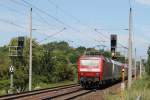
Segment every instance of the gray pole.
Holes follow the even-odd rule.
[[[10,84],[10,89],[14,88],[13,87],[13,72],[11,72],[10,75],[10,81],[11,79]]]
[[[140,55],[140,79],[142,76],[142,60]]]
[[[129,17],[129,40],[128,44],[129,42],[128,47],[128,61],[129,59],[128,63],[129,67],[128,65],[128,88],[132,87],[131,86],[132,80],[132,8],[130,8]]]
[[[9,68],[10,76],[10,89],[14,88],[13,87],[13,78],[14,70],[14,66],[11,65]]]
[[[135,78],[136,80],[136,47],[135,49],[135,57],[134,61],[135,63],[135,67],[134,69],[135,71],[134,70],[135,74],[134,72]]]
[[[32,89],[32,7],[30,10],[30,29],[29,27],[30,31],[30,51],[29,64],[29,91],[33,90]]]

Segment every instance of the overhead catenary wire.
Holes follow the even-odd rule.
[[[101,34],[101,36],[102,36],[107,39],[110,40],[110,38],[102,33],[97,30],[99,29],[94,29],[94,31]],[[120,46],[126,49],[128,49],[128,48],[120,43],[118,43]]]
[[[33,18],[33,20],[36,20],[38,23],[39,21],[44,22],[44,24],[47,24],[48,26],[49,27],[52,26],[46,19],[44,19],[44,17],[40,15],[37,11],[34,11],[33,13],[36,14],[41,20],[38,20],[39,19]],[[22,16],[26,14],[22,13],[20,11],[17,10],[7,6],[8,6],[2,5],[4,7],[7,8],[9,10],[19,14],[22,15]],[[26,5],[13,0],[10,1],[18,5],[21,5],[25,7],[29,7]],[[34,26],[38,26],[34,24]],[[40,25],[38,25],[39,27]],[[48,28],[51,29],[51,28]],[[33,16],[34,17],[34,16]],[[54,26],[54,25],[53,26]],[[56,26],[55,26],[56,27]],[[36,28],[37,29],[37,28]]]
[[[79,23],[81,23],[81,21],[73,15],[70,13],[62,9],[59,5],[55,3],[51,0],[46,0],[50,3],[49,4],[55,5],[54,6],[62,12],[67,15],[71,18],[75,20]]]
[[[74,31],[78,32],[80,31],[67,24],[62,21],[54,16],[41,9],[30,3],[24,0],[22,0],[25,4],[29,5],[33,8],[44,14],[53,19],[59,23],[66,26],[67,27],[73,30]]]
[[[12,2],[21,6],[22,5],[25,7],[29,7],[29,6],[20,2],[18,2],[14,0],[9,0]]]
[[[58,27],[56,25],[52,25],[48,22],[50,21],[48,21],[36,11],[33,12],[42,20],[40,21],[42,21],[50,27],[51,26],[53,26]]]
[[[21,11],[19,11],[9,6],[2,4],[0,4],[1,7],[4,7],[9,10],[22,15],[24,14],[26,14]]]
[[[99,29],[94,29],[94,31],[101,34],[101,36],[107,39],[109,39],[109,37],[108,37],[102,33],[97,30]]]
[[[2,8],[3,7],[7,9],[12,12],[14,12],[22,16],[24,16],[26,14],[22,12],[9,6],[2,4],[0,4]],[[13,22],[7,21],[4,19],[2,20],[0,21],[2,21],[16,26],[20,28],[24,28],[24,27]],[[21,3],[17,2],[14,0],[9,0],[12,2],[16,4],[21,5]],[[29,7],[25,5],[24,5],[22,6]],[[39,14],[38,16],[40,16]],[[39,21],[38,19],[37,21]],[[45,23],[46,23],[46,22],[45,21]]]
[[[19,4],[23,4],[26,7],[32,6],[33,8],[35,8],[36,10],[38,10],[36,11],[37,14],[37,11],[44,14],[45,13],[45,15],[46,15],[50,17],[50,14],[48,13],[43,10],[37,7],[37,6],[35,6],[29,2],[28,1],[22,0],[24,3],[18,2]],[[43,18],[41,18],[43,20],[43,22],[45,22],[48,25],[48,21],[45,20],[44,17]],[[62,9],[57,4],[58,8]],[[18,1],[12,0],[13,1],[17,2]],[[64,25],[66,26],[66,23],[63,24]],[[53,16],[54,18],[53,19],[57,17]],[[50,0],[47,0],[50,1]],[[52,19],[52,16],[51,16]],[[60,20],[58,19],[58,20]],[[57,22],[59,22],[57,21]],[[38,14],[39,15],[39,14]],[[70,17],[71,17],[71,16]],[[73,17],[72,17],[73,18]],[[61,23],[62,24],[62,23]],[[67,26],[68,27],[68,26]],[[69,27],[70,28],[70,27]],[[74,28],[73,29],[74,29]]]
[[[39,49],[43,50],[41,51],[47,51],[45,50],[44,49],[39,46],[41,45],[37,45],[39,44],[46,40],[49,38],[50,38],[61,33],[65,30],[66,30],[65,26],[63,29],[51,35],[49,35],[45,38],[38,42],[37,42],[38,44],[34,43],[33,41],[33,47],[34,45],[38,47],[39,47]]]
[[[23,29],[27,28],[23,26],[15,23],[16,22],[12,22],[12,21],[0,18],[0,21],[4,23],[6,23],[19,28]],[[37,43],[43,42],[43,41],[48,39],[49,38],[61,33],[61,32],[65,30],[67,28],[64,28],[58,32],[56,32],[56,33],[46,37],[46,38],[39,42]],[[9,7],[8,9],[17,13],[20,13],[18,11],[14,9],[13,11],[13,9]],[[37,45],[37,44],[33,42],[33,44],[39,47],[39,45]],[[6,7],[8,6],[3,6]]]
[[[61,7],[53,1],[52,0],[48,0],[49,4],[51,4],[55,6],[56,8],[57,9],[66,15],[74,20],[81,25],[86,27],[90,28],[90,25],[86,24],[88,23],[83,23],[79,18],[75,16],[71,13]]]
[[[47,20],[43,18],[45,17],[43,17],[36,11],[34,11],[35,14],[40,17],[41,20],[49,26],[50,26],[50,23],[47,21],[45,21]],[[21,28],[25,28],[23,27],[18,25],[12,22],[9,22],[12,24]],[[19,4],[19,5],[23,3],[19,3],[14,0],[12,0],[13,2]],[[24,4],[23,6],[27,7],[28,6]],[[15,11],[14,10],[10,8],[11,11]],[[35,30],[40,30],[36,28],[35,28]],[[61,32],[56,32],[58,34]],[[15,12],[18,13],[20,12]],[[67,28],[62,28],[65,29]],[[39,21],[39,20],[38,19],[38,21]],[[50,29],[50,28],[49,27],[49,29]],[[54,37],[54,34],[53,35]],[[48,37],[49,37],[49,36],[48,35]]]
[[[3,7],[9,10],[10,11],[11,11],[23,16],[24,15],[26,14],[24,13],[23,13],[11,7],[1,4],[0,3],[1,7]],[[23,28],[22,29],[26,27],[24,27],[11,21],[4,19],[0,19],[0,21],[5,23],[10,24],[19,28]],[[45,23],[49,26],[51,25],[47,22],[49,21],[47,21],[43,18],[41,17],[43,16],[39,16],[41,15],[37,13],[39,12],[35,12],[36,15]],[[33,26],[41,26],[39,25],[33,24],[35,25]],[[47,29],[52,29],[50,27]],[[38,20],[36,19],[36,21],[40,21]],[[37,31],[37,28],[36,29]],[[39,29],[38,28],[38,30],[39,30]]]
[[[65,26],[63,29],[55,33],[50,35],[43,39],[38,42],[39,43],[40,43],[48,39],[49,38],[50,38],[61,33],[65,30],[66,30]]]
[[[71,29],[76,32],[80,32],[80,30],[76,29],[73,27],[65,23],[59,19],[52,15],[43,10],[28,2],[24,0],[22,0],[23,3],[15,1],[16,0],[9,0],[16,4],[21,5],[25,7],[31,7],[35,9],[41,13],[44,14],[53,19],[59,23],[66,26],[67,27]],[[45,22],[46,20],[42,18],[41,17],[41,16],[39,17]],[[47,23],[48,25],[48,22],[46,22]],[[36,13],[37,15],[37,12]],[[38,13],[38,15],[39,15],[39,14]],[[51,24],[49,24],[49,25],[50,25]]]
[[[17,27],[25,29],[23,28],[26,28],[13,22],[8,20],[2,19],[0,19],[1,22],[7,23]],[[48,39],[49,38],[59,34],[65,30],[66,30],[65,26],[63,29],[58,32],[55,33],[51,35],[49,35],[44,39],[38,42],[39,43],[40,43]],[[47,22],[49,21],[47,21],[42,17],[40,15],[40,17],[43,21],[49,25],[51,25]],[[9,7],[9,10],[14,11],[17,13],[20,13],[18,11],[14,10]],[[18,4],[21,4],[16,2],[17,1],[11,0]],[[37,44],[33,43],[33,44],[37,46]],[[39,15],[36,11],[35,13]],[[26,7],[25,4],[24,6]],[[6,5],[5,7],[7,7]],[[36,28],[36,30],[37,30],[37,29]]]
[[[45,13],[45,11],[44,12],[41,12],[41,9],[39,8],[37,9],[37,7],[36,8],[34,8],[35,6],[31,4],[29,2],[26,2],[26,3],[21,3],[14,0],[12,0],[15,1],[14,3],[17,3],[17,4],[22,5],[23,4],[23,6],[25,6],[25,7],[31,7],[33,8],[36,9],[33,13],[36,12],[37,15],[37,12],[40,12],[40,13],[38,13],[38,16],[39,14],[42,13],[42,14]],[[45,22],[47,20],[43,19],[44,17],[43,18],[40,17],[41,20],[43,20]],[[79,31],[78,30],[74,30],[75,32],[78,32],[79,34],[80,30]],[[48,16],[47,14],[50,14],[46,12],[46,14],[44,14]],[[23,1],[25,1],[23,0]],[[40,9],[40,11],[39,10]],[[48,24],[47,22],[46,22]],[[34,7],[33,6],[34,6]],[[43,11],[43,10],[42,10]],[[55,16],[54,16],[55,17]],[[68,28],[67,28],[68,29]]]
[[[20,25],[8,20],[2,19],[0,17],[0,20],[1,22],[9,24],[15,26],[19,28],[25,29],[25,27]]]

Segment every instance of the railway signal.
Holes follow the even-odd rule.
[[[22,36],[18,37],[18,42],[17,53],[18,55],[22,55],[23,51],[24,43],[24,38],[25,37]]]
[[[19,36],[18,39],[18,46],[20,47],[24,47],[24,39],[26,39],[22,36]]]
[[[111,34],[111,47],[112,59],[116,59],[116,54],[117,42],[117,35],[115,34]]]

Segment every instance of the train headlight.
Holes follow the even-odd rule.
[[[83,73],[81,73],[81,76],[83,76]]]
[[[99,73],[96,73],[96,76],[99,76]]]

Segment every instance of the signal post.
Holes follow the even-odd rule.
[[[14,88],[13,87],[13,79],[14,67],[12,65],[9,67],[10,77],[10,89]]]

